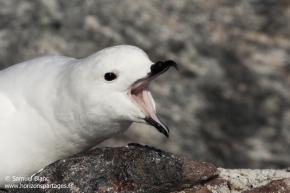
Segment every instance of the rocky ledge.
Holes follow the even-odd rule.
[[[234,170],[218,168],[209,163],[199,162],[176,156],[170,153],[147,146],[143,146],[138,144],[129,144],[129,146],[113,148],[107,147],[94,149],[84,153],[75,155],[65,159],[54,162],[33,176],[31,181],[27,181],[21,184],[22,188],[8,190],[9,193],[15,192],[28,193],[39,192],[151,192],[182,192],[187,193],[191,192],[206,193],[232,193],[241,192],[245,193],[260,192],[266,193],[269,192],[290,192],[290,171],[286,169],[284,170],[254,170],[244,169]]]

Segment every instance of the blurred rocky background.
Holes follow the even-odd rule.
[[[152,94],[157,104],[157,112],[160,118],[171,129],[171,135],[168,140],[154,128],[146,125],[135,124],[125,133],[100,144],[100,146],[124,146],[131,142],[136,142],[156,147],[190,159],[209,162],[219,167],[232,168],[284,168],[290,166],[290,0],[217,0],[213,1],[195,0],[169,0],[165,1],[117,0],[41,0],[37,1],[31,0],[0,0],[0,69],[38,56],[50,54],[64,55],[76,58],[83,58],[101,49],[111,46],[123,44],[135,45],[143,49],[153,61],[172,59],[179,64],[180,71],[176,72],[172,69],[154,81],[151,85]]]

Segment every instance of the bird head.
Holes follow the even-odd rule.
[[[89,89],[98,88],[95,90],[88,91],[87,100],[90,104],[91,109],[87,111],[91,113],[92,117],[95,114],[102,115],[105,120],[113,120],[118,122],[127,121],[143,123],[153,126],[167,137],[169,136],[169,128],[156,116],[156,108],[154,100],[149,89],[150,82],[166,71],[171,67],[175,67],[177,70],[177,64],[173,61],[158,62],[154,63],[150,60],[144,51],[139,48],[132,46],[115,46],[100,51],[86,59],[87,66],[92,70],[86,72],[86,79],[92,80],[88,87]]]

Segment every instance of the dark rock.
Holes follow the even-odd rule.
[[[100,149],[99,148],[58,161],[48,166],[42,171],[33,176],[45,177],[46,180],[38,183],[40,186],[51,185],[58,185],[69,186],[69,188],[61,188],[57,191],[66,192],[155,192],[166,192],[179,191],[202,183],[217,176],[219,172],[212,164],[190,161],[184,158],[177,157],[172,154],[150,147],[137,144],[129,144],[128,147],[111,148],[107,147]],[[35,188],[18,189],[10,190],[10,192],[45,192],[49,189]],[[35,180],[23,183],[22,186],[28,187],[36,183]],[[54,191],[51,187],[49,190]]]
[[[290,181],[290,173],[287,169],[279,170],[272,170],[266,169],[262,170],[238,169],[231,169],[215,168],[212,164],[193,161],[177,156],[149,146],[144,146],[134,143],[130,143],[127,147],[109,148],[110,147],[99,148],[61,160],[49,165],[41,171],[34,175],[31,181],[27,181],[22,183],[20,188],[11,189],[7,192],[13,193],[18,192],[22,193],[39,192],[138,192],[199,193],[229,193],[234,192],[238,193],[263,192],[289,192]]]
[[[244,191],[241,193],[289,193],[290,191],[290,178],[286,179],[276,180],[270,182],[270,183],[264,186],[259,187],[251,189],[251,190]]]

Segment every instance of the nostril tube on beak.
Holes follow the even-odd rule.
[[[160,72],[164,69],[163,62],[160,61],[156,62],[156,63],[152,65],[150,69],[151,69],[151,73],[156,74]]]

